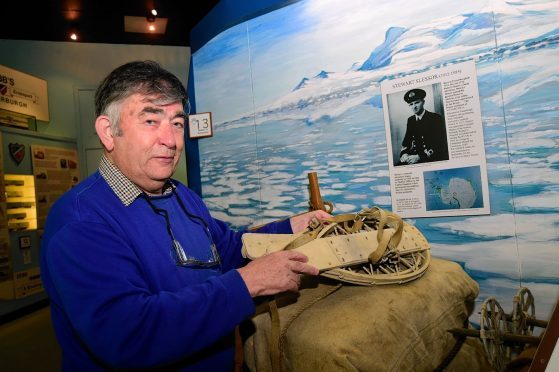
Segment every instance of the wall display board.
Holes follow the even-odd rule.
[[[33,173],[35,177],[35,181],[37,200],[37,220],[38,228],[44,228],[44,226],[48,212],[55,200],[72,187],[79,182],[80,173],[79,172],[77,150],[72,149],[31,145]]]
[[[424,217],[489,214],[489,198],[484,141],[477,82],[475,61],[466,62],[382,82],[381,86],[387,142],[392,200],[392,210],[404,217]]]
[[[0,222],[0,316],[13,312],[46,298],[40,275],[40,247],[44,224],[49,208],[55,200],[78,180],[79,174],[77,158],[77,150],[74,142],[11,128],[0,127],[0,210],[2,214]]]
[[[43,291],[40,275],[40,270],[38,266],[28,268],[24,270],[16,270],[14,262],[19,261],[24,267],[38,263],[38,260],[34,261],[32,250],[33,241],[32,236],[37,228],[37,214],[35,194],[35,184],[33,175],[12,174],[4,174],[2,178],[6,197],[4,203],[2,224],[6,226],[1,233],[2,247],[4,254],[5,265],[2,269],[5,283],[0,284],[0,299],[20,299]],[[14,252],[18,252],[13,256]]]
[[[6,216],[6,196],[4,184],[4,163],[2,147],[2,135],[0,132],[0,299],[10,298],[13,296],[12,275],[12,269],[10,253],[10,248],[8,228],[8,224]]]
[[[47,81],[2,65],[0,65],[0,108],[11,111],[35,117],[38,120],[45,121],[49,121],[48,96]]]

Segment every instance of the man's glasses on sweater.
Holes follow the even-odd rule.
[[[156,207],[147,195],[144,194],[144,197],[154,212],[155,213],[164,217],[168,233],[171,239],[172,243],[173,252],[178,265],[188,267],[210,267],[219,266],[221,263],[220,257],[211,235],[209,228],[205,220],[198,216],[194,215],[187,211],[182,201],[173,187],[173,194],[176,196],[181,208],[189,218],[199,220],[202,224],[209,241],[211,257],[206,260],[199,259],[187,254],[187,252],[176,238],[172,230],[167,210]]]

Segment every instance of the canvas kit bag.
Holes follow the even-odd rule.
[[[446,260],[431,259],[428,242],[418,229],[404,221],[395,214],[373,206],[354,214],[342,214],[323,221],[313,221],[305,232],[298,234],[243,234],[243,254],[251,260],[279,250],[290,249],[300,251],[309,257],[309,263],[321,269],[319,278],[304,277],[299,295],[285,294],[261,304],[255,317],[243,327],[245,364],[252,371],[317,371],[364,370],[377,371],[434,370],[442,364],[460,372],[459,365],[468,365],[468,371],[489,371],[482,346],[475,340],[466,340],[454,360],[445,360],[455,344],[454,338],[447,330],[456,327],[462,327],[471,313],[480,287],[456,264]],[[390,285],[408,283],[404,286]]]

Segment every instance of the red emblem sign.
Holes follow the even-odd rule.
[[[13,159],[18,165],[22,162],[25,156],[25,145],[17,143],[9,143],[9,151],[10,155]]]

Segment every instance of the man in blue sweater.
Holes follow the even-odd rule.
[[[184,145],[186,90],[177,78],[154,62],[130,62],[112,71],[100,85],[95,95],[96,115],[95,128],[105,150],[97,171],[60,198],[51,209],[42,240],[41,261],[42,279],[50,298],[53,324],[63,352],[63,370],[154,369],[216,371],[227,371],[233,369],[234,343],[233,333],[236,326],[255,312],[253,297],[298,290],[301,274],[317,275],[319,270],[307,264],[305,255],[291,251],[277,252],[245,264],[241,254],[241,233],[230,230],[225,223],[213,218],[201,199],[181,183],[171,179]],[[306,214],[264,226],[258,231],[269,233],[292,233],[304,229],[313,215],[324,219],[328,214],[319,212]]]

